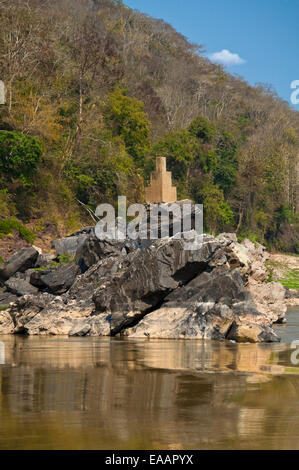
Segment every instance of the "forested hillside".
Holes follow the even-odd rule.
[[[299,198],[298,180],[299,164],[299,113],[293,110],[268,87],[262,86],[253,87],[203,57],[201,48],[189,42],[168,24],[131,10],[116,0],[0,0],[0,77],[7,86],[7,103],[0,107],[0,237],[17,228],[27,238],[31,236],[21,224],[31,223],[34,232],[50,221],[69,233],[90,221],[83,205],[94,209],[99,202],[115,202],[118,195],[127,195],[129,202],[144,200],[144,188],[157,156],[166,156],[181,198],[190,198],[205,205],[205,229],[213,234],[222,231],[237,231],[239,236],[263,242],[276,249],[298,252]]]

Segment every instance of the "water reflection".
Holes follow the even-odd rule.
[[[5,345],[6,364],[0,367],[0,448],[78,449],[113,448],[141,449],[233,448],[299,448],[299,378],[289,364],[289,350],[287,345],[239,345],[227,342],[198,341],[134,340],[87,338],[27,338],[12,336],[1,338]]]

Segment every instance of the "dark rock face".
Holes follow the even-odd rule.
[[[86,228],[67,237],[60,238],[52,242],[52,246],[56,251],[58,255],[68,254],[69,255],[75,254],[78,249],[90,235],[94,227],[86,227]]]
[[[245,288],[238,270],[230,271],[225,269],[208,273],[204,272],[189,283],[173,292],[165,298],[162,306],[154,312],[146,316],[134,327],[128,330],[126,334],[132,337],[172,338],[208,338],[221,340],[228,339],[242,342],[273,341],[278,341],[278,338],[269,327],[263,324],[264,320],[257,310],[248,292]],[[246,322],[245,326],[249,327],[249,332],[245,333],[244,325],[242,323],[242,315]]]
[[[167,295],[178,287],[206,269],[212,255],[221,245],[211,237],[206,237],[201,250],[191,251],[184,250],[184,240],[175,239],[159,240],[145,250],[130,255],[130,263],[127,269],[117,274],[96,291],[93,298],[97,311],[102,312],[110,311],[112,313],[111,322],[112,334],[119,332],[122,328],[131,324],[146,313],[157,307]]]
[[[273,286],[265,294],[256,296],[256,303],[247,285],[256,290],[269,286],[255,279],[253,288],[250,282],[252,273],[257,273],[260,280],[262,271],[252,269],[257,255],[260,264],[262,257],[253,248],[238,244],[235,237],[230,234],[224,234],[216,238],[204,235],[201,247],[191,250],[186,248],[185,240],[174,237],[155,241],[141,249],[133,242],[111,242],[98,240],[92,231],[77,252],[85,266],[86,271],[82,274],[78,265],[69,264],[55,270],[36,271],[28,270],[22,279],[27,282],[30,274],[30,283],[44,292],[19,298],[5,316],[0,330],[33,335],[48,334],[57,334],[74,336],[125,335],[133,337],[168,338],[206,338],[222,340],[226,339],[242,342],[256,342],[279,341],[270,326],[284,314],[274,308],[279,296]]]
[[[44,269],[46,270],[41,270],[32,272],[30,276],[30,283],[31,285],[41,289],[45,289],[46,288],[46,284],[41,280],[41,277],[52,272],[52,270],[50,269]]]
[[[76,258],[83,272],[92,266],[105,257],[113,255],[128,254],[136,249],[136,244],[135,244],[129,240],[124,241],[104,240],[99,240],[93,231],[85,240],[81,246],[77,249],[76,254]]]
[[[29,283],[26,279],[20,277],[20,276],[14,275],[16,276],[13,276],[5,282],[5,285],[8,290],[14,294],[18,296],[28,295],[33,294],[33,295],[38,293],[38,289]]]
[[[8,279],[16,273],[19,272],[24,273],[28,268],[33,268],[37,259],[39,252],[33,247],[25,247],[18,252],[14,254],[4,266],[0,270],[0,279],[4,280]]]
[[[35,282],[35,284],[47,289],[49,293],[56,294],[62,294],[66,292],[73,284],[76,278],[76,276],[80,274],[80,269],[78,265],[72,263],[64,265],[60,268],[45,272],[38,272],[37,271],[38,275],[34,274],[31,275],[31,281]]]

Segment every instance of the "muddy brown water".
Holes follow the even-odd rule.
[[[0,449],[299,449],[299,365],[293,364],[290,343],[299,338],[299,307],[289,309],[287,324],[275,327],[282,339],[281,344],[246,344],[193,340],[136,340],[109,338],[77,338],[4,336],[0,337],[4,347],[4,353],[0,351],[0,409]]]

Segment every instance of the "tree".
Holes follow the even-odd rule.
[[[153,156],[156,157],[163,156],[167,158],[167,164],[168,170],[172,171],[172,175],[178,187],[180,197],[185,197],[188,192],[188,188],[186,192],[186,184],[191,166],[195,159],[199,151],[199,146],[197,140],[186,130],[182,130],[178,131],[171,131],[162,139],[155,144],[153,148]]]
[[[223,231],[227,227],[234,225],[234,216],[228,204],[225,202],[222,190],[210,183],[204,187],[202,191],[204,211],[204,219],[205,227],[214,234]]]
[[[137,165],[141,165],[143,163],[145,155],[149,148],[150,144],[150,123],[144,111],[144,104],[140,101],[134,98],[127,96],[125,90],[118,88],[109,95],[105,112],[106,123],[110,126],[115,136],[120,136],[122,137],[128,152],[134,159]]]
[[[189,127],[189,132],[195,137],[199,139],[201,139],[205,142],[211,141],[211,140],[216,133],[217,131],[216,127],[213,122],[210,121],[206,118],[200,115],[194,119]]]
[[[2,131],[4,132],[0,132],[0,173],[10,182],[15,179],[20,179],[24,185],[30,185],[32,176],[36,173],[38,164],[42,154],[41,144],[36,139],[31,136],[25,136],[19,132]]]

